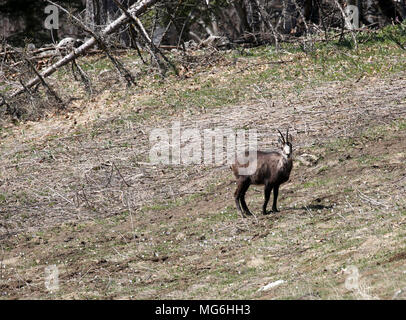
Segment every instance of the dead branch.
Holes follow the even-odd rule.
[[[117,166],[113,161],[112,163],[113,167],[114,167],[123,181],[126,185],[128,187],[130,187],[130,184],[125,180]]]
[[[69,17],[73,19],[74,23],[79,27],[96,39],[97,43],[111,61],[120,75],[127,81],[128,87],[133,83],[135,86],[135,81],[132,75],[117,58],[114,57],[108,48],[108,45],[103,41],[102,37],[97,34],[85,25],[81,20],[77,18],[68,11],[61,6],[56,4],[49,0],[46,1],[56,6],[61,10],[69,15]]]
[[[355,48],[357,49],[358,45],[357,42],[353,28],[350,24],[341,5],[340,4],[337,0],[334,0],[334,1],[336,5],[339,9],[344,20],[344,23],[347,27],[351,33],[354,43]]]
[[[129,26],[129,30],[128,32],[130,36],[132,42],[140,58],[144,65],[146,62],[143,57],[142,55],[140,46],[136,38],[137,34],[137,32],[135,28],[131,23]]]
[[[25,60],[28,64],[32,70],[37,76],[42,84],[55,99],[62,107],[64,105],[63,101],[57,94],[47,83],[44,78],[36,69],[32,63],[29,59],[25,58]],[[25,89],[23,90],[29,92],[29,88],[27,85],[22,87]]]
[[[96,44],[97,44],[97,40],[93,37],[92,37],[79,47],[72,50],[73,51],[40,73],[40,75],[44,78],[48,77],[56,71],[61,67],[67,64],[85,53]],[[128,11],[132,15],[137,16],[145,12],[149,8],[160,0],[143,0],[131,6]],[[106,36],[116,31],[120,26],[129,21],[128,17],[123,13],[119,18],[114,21],[104,28],[101,33],[101,37]],[[29,88],[41,82],[41,78],[37,76],[31,80],[26,84],[26,87]],[[25,91],[25,88],[20,88],[9,97],[11,98],[15,97]]]
[[[85,87],[85,88],[90,95],[92,94],[92,90],[91,81],[90,79],[79,65],[77,64],[75,59],[73,59],[72,62],[72,72],[76,80],[75,72],[75,68],[79,73],[81,80],[83,83]]]
[[[0,103],[0,107],[4,105],[5,105],[7,110],[10,110],[10,105],[8,104],[6,99],[2,93],[0,93],[0,99],[1,97]]]
[[[265,21],[268,26],[272,32],[274,38],[275,44],[275,49],[277,50],[279,49],[279,45],[278,36],[276,30],[278,28],[274,28],[271,21],[270,20],[266,11],[263,6],[262,6],[258,0],[256,0],[256,3],[259,9],[259,12],[261,17],[263,21]]]
[[[161,64],[157,55],[158,54],[172,67],[176,75],[178,75],[178,72],[176,68],[169,60],[154,43],[147,33],[140,20],[138,17],[134,16],[128,11],[126,9],[118,0],[113,0],[117,5],[123,12],[127,17],[131,21],[135,24],[135,27],[137,30],[142,36],[146,42],[148,50],[156,62],[159,68],[161,68]]]
[[[156,50],[155,50],[153,41],[150,38],[143,26],[140,22],[139,19],[134,18],[120,2],[116,0],[113,0],[120,9],[126,15],[128,19],[134,23],[134,27],[136,28],[137,32],[141,34],[145,41],[146,41],[147,49],[154,60],[156,64],[161,71],[161,64],[159,59],[157,55],[156,54]]]

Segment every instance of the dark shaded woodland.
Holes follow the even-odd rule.
[[[300,36],[306,33],[343,27],[343,18],[339,6],[344,10],[350,5],[359,7],[359,27],[367,26],[375,29],[391,23],[401,22],[406,14],[405,1],[381,0],[350,0],[346,1],[326,0],[238,0],[234,1],[220,0],[203,1],[199,0],[172,0],[168,1],[160,1],[142,20],[156,43],[174,45],[193,40],[199,43],[209,37],[223,37],[235,42],[259,42],[274,41],[276,35]],[[1,0],[0,5],[0,24],[1,36],[11,45],[22,46],[28,42],[41,46],[46,43],[56,42],[68,36],[82,38],[87,36],[83,31],[70,22],[66,14],[61,14],[60,28],[51,32],[43,27],[43,22],[46,16],[43,9],[50,4],[43,0]],[[94,31],[100,29],[119,16],[121,12],[114,0],[60,0],[55,2],[84,20]],[[131,27],[123,27],[118,38],[121,45],[130,46],[135,35]],[[127,8],[136,2],[135,0],[119,0],[122,5]]]

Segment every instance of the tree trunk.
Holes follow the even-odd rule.
[[[291,33],[292,29],[296,26],[296,8],[292,0],[283,0],[283,25],[282,23],[283,28],[282,29],[283,33],[287,34]]]
[[[116,19],[121,13],[119,9],[113,0],[86,0],[86,22],[92,30],[97,32]],[[128,33],[121,30],[119,37],[121,44],[125,46],[130,46],[130,38]],[[124,7],[128,8],[136,2],[136,0],[120,0]]]
[[[319,10],[318,1],[314,0],[305,0],[304,2],[303,15],[307,21],[317,24],[319,23],[320,16],[319,15]]]
[[[237,15],[239,19],[238,23],[235,24],[236,29],[239,33],[238,37],[239,36],[243,35],[247,30],[248,32],[249,27],[247,19],[247,15],[245,10],[244,7],[244,0],[237,0],[236,2],[235,0],[233,5],[236,11]]]

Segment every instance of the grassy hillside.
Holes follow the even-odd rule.
[[[50,79],[55,87],[63,82],[64,93],[77,97],[66,112],[44,112],[42,120],[3,125],[0,132],[0,292],[1,298],[178,299],[406,299],[406,197],[406,124],[405,35],[402,26],[358,35],[358,49],[349,42],[317,42],[307,53],[300,49],[301,44],[285,44],[278,53],[271,47],[220,52],[213,50],[191,51],[187,57],[172,51],[169,56],[179,65],[180,77],[170,74],[164,80],[130,53],[121,57],[128,67],[138,71],[136,87],[126,88],[104,57],[90,57],[80,62],[93,80],[95,95],[89,97],[64,69]],[[289,126],[294,139],[294,166],[290,181],[281,187],[279,199],[280,213],[264,216],[260,214],[263,197],[262,187],[251,187],[247,194],[247,204],[256,216],[244,219],[237,215],[233,197],[235,185],[231,171],[224,166],[196,165],[165,166],[149,164],[149,134],[153,128],[171,128],[174,121],[180,121],[182,128],[206,129],[218,127],[258,129],[260,149],[275,148],[277,128],[283,129]],[[59,272],[59,290],[49,291],[44,284],[45,269],[55,264]],[[283,284],[267,290],[260,290],[264,285],[283,279]],[[355,276],[357,285],[348,285]]]

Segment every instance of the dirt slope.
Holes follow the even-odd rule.
[[[405,298],[406,282],[406,231],[405,170],[406,151],[406,80],[399,75],[381,79],[369,78],[358,81],[329,82],[297,92],[274,92],[272,100],[191,113],[175,113],[169,118],[153,117],[137,123],[125,118],[114,105],[106,118],[92,119],[91,108],[67,118],[53,119],[24,125],[12,134],[5,135],[1,141],[0,180],[0,223],[1,259],[0,294],[5,298],[161,298],[165,299],[182,298],[297,298],[301,299],[358,298]],[[248,204],[258,215],[247,220],[237,216],[232,195],[235,187],[230,170],[222,166],[152,166],[147,163],[150,145],[148,139],[151,128],[171,128],[174,121],[180,121],[183,128],[254,128],[259,131],[261,149],[271,149],[276,139],[276,128],[290,127],[294,138],[295,164],[290,182],[283,186],[280,193],[280,213],[264,217],[259,214],[263,196],[263,189],[252,187],[248,193]],[[44,286],[44,268],[50,265],[58,266],[60,289],[50,293]],[[349,290],[345,283],[355,267],[358,285]],[[266,291],[258,291],[262,286],[278,280],[285,280],[281,285]]]

